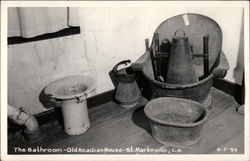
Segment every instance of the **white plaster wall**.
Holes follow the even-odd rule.
[[[198,7],[192,8],[179,8],[157,7],[143,7],[128,8],[124,7],[118,8],[97,8],[92,7],[88,8],[80,8],[79,13],[84,36],[87,43],[86,47],[91,46],[87,52],[88,54],[95,55],[95,65],[98,84],[97,93],[100,93],[106,90],[113,88],[113,86],[107,74],[117,62],[127,59],[134,61],[140,57],[144,53],[145,49],[144,39],[147,38],[152,39],[155,30],[161,22],[175,15],[189,12],[203,14],[215,20],[220,25],[223,32],[223,44],[222,48],[228,59],[230,65],[230,69],[225,79],[240,84],[242,80],[243,62],[243,50],[240,50],[240,38],[243,39],[243,34],[241,34],[242,16],[243,8],[199,8]]]
[[[34,113],[38,113],[46,110],[43,106],[39,100],[39,96],[44,87],[45,87],[51,82],[57,79],[65,76],[79,74],[86,75],[91,75],[91,70],[89,62],[87,58],[85,50],[83,45],[83,40],[80,34],[76,36],[72,36],[54,39],[21,44],[13,45],[8,46],[8,104],[17,107],[23,107],[27,108],[30,112]]]
[[[225,79],[238,84],[241,85],[242,83],[242,77],[244,65],[244,40],[243,42],[244,34],[244,30],[243,25],[244,27],[243,18],[243,8],[236,7],[224,8],[219,7],[217,8],[210,8],[206,9],[202,8],[189,8],[188,11],[198,13],[209,16],[213,19],[218,23],[222,30],[223,36],[223,40],[222,49],[224,52],[228,60],[230,65],[230,69],[227,74],[225,78]]]
[[[170,8],[162,6],[163,7],[143,7],[130,8],[126,7],[118,8],[97,8],[93,7],[83,8],[78,8],[81,30],[81,34],[67,37],[16,45],[9,46],[8,53],[8,103],[18,107],[23,106],[29,109],[33,113],[38,113],[45,110],[39,101],[38,96],[41,90],[50,82],[62,76],[74,74],[78,74],[91,75],[96,78],[97,83],[97,87],[92,96],[114,88],[108,75],[108,73],[113,67],[117,63],[122,60],[129,59],[136,61],[145,51],[144,39],[148,37],[151,41],[154,32],[158,25],[166,19],[175,15],[190,12],[203,14],[212,18],[221,26],[223,33],[223,49],[230,63],[230,69],[226,77],[227,80],[240,84],[242,75],[243,63],[243,50],[239,49],[241,38],[242,8]]]

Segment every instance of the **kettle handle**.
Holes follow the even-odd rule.
[[[185,31],[182,30],[176,30],[174,35],[175,37],[178,32],[179,31],[181,31],[182,32],[184,37],[186,36]]]
[[[122,61],[116,64],[113,68],[114,75],[115,74],[117,74],[117,70],[118,66],[122,65],[123,64],[128,65],[126,64],[131,63],[131,60],[125,60],[123,61]]]

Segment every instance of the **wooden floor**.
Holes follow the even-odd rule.
[[[222,92],[212,87],[211,93],[213,100],[214,107],[209,113],[208,119],[203,128],[200,143],[190,149],[171,148],[159,143],[152,138],[150,128],[149,122],[142,109],[148,100],[142,99],[137,107],[128,109],[121,107],[113,102],[109,102],[99,106],[90,109],[89,113],[91,124],[91,128],[84,134],[76,136],[70,136],[66,135],[58,121],[53,122],[42,126],[43,137],[38,141],[34,143],[27,143],[23,138],[20,132],[8,136],[8,150],[9,154],[25,154],[29,153],[36,154],[46,153],[53,154],[50,152],[46,152],[46,150],[61,154],[86,153],[97,154],[99,149],[100,153],[118,154],[121,153],[129,154],[138,153],[142,154],[149,153],[179,154],[183,153],[194,154],[240,154],[244,153],[244,116],[236,112],[236,108],[239,107],[233,97]],[[24,148],[26,152],[15,151],[16,147]],[[120,148],[124,151],[117,153],[111,151],[113,150],[117,150]],[[29,150],[38,151],[37,153],[27,151]],[[103,151],[106,147],[106,152]]]

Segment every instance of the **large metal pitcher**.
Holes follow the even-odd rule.
[[[141,97],[141,93],[139,88],[136,82],[135,78],[135,74],[133,71],[131,66],[123,69],[118,70],[118,66],[122,65],[123,64],[131,63],[131,61],[130,60],[126,60],[120,62],[114,66],[113,71],[114,75],[116,76],[118,80],[118,84],[116,88],[115,96],[115,100],[119,102],[121,106],[127,107],[131,107],[135,106],[138,102],[139,98]]]
[[[198,82],[198,77],[194,67],[194,65],[191,54],[191,49],[189,45],[189,42],[188,37],[185,36],[185,32],[180,30],[177,30],[172,40],[171,50],[169,55],[169,59],[166,77],[166,83],[173,84],[186,84]],[[177,34],[179,33],[182,32],[184,36],[178,36]]]

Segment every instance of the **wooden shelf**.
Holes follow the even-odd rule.
[[[57,32],[51,33],[49,33],[45,34],[30,38],[16,37],[8,37],[8,45],[12,45],[25,43],[37,41],[45,40],[61,37],[73,35],[78,34],[80,34],[80,27],[68,27],[70,28],[63,29]]]

